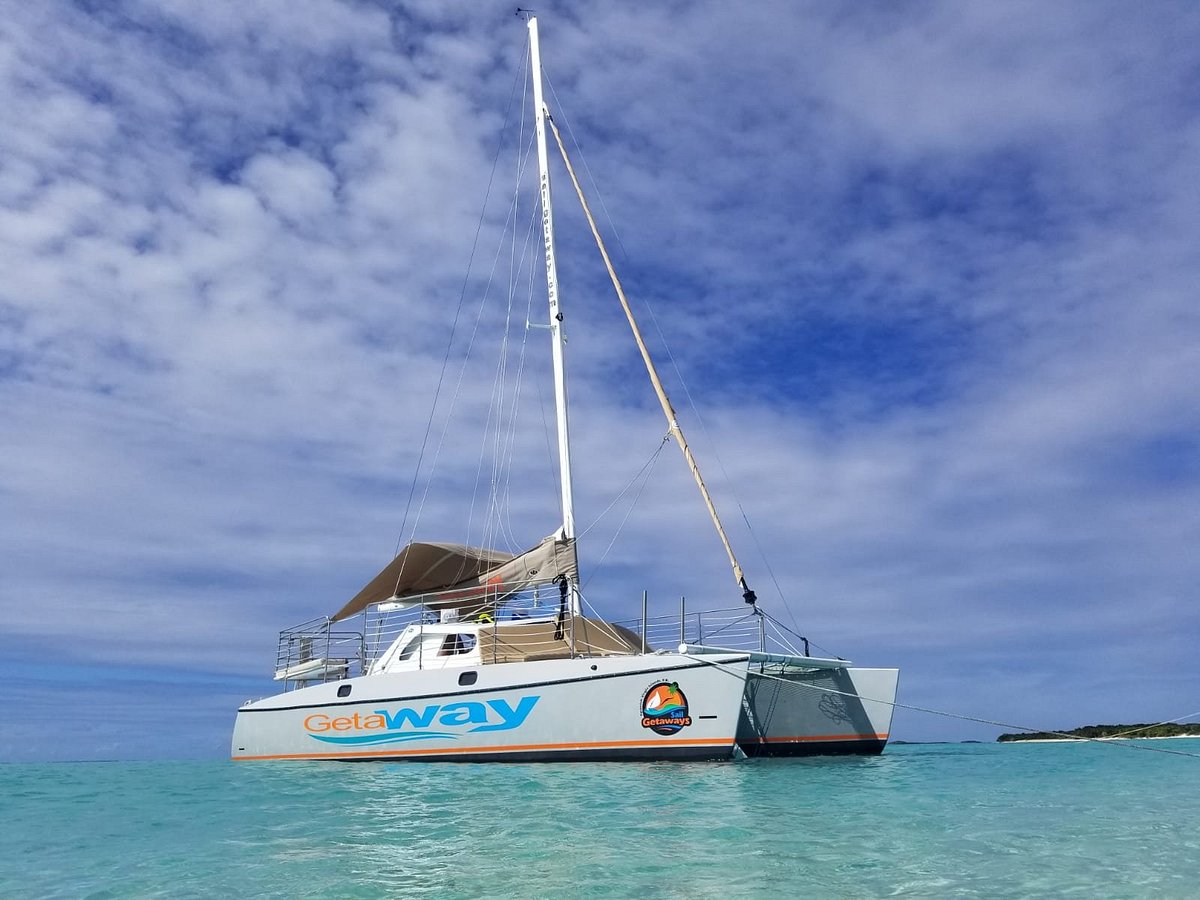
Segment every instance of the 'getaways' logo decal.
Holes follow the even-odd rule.
[[[369,714],[357,712],[343,716],[334,716],[318,713],[307,716],[303,724],[310,737],[323,742],[344,746],[368,746],[440,738],[457,739],[467,733],[504,731],[518,728],[522,725],[540,698],[537,694],[520,697],[515,707],[500,698],[479,702],[463,702],[444,705],[432,704],[420,710],[406,707],[395,710],[378,709]]]
[[[687,699],[676,682],[658,682],[650,687],[643,696],[641,725],[661,735],[671,735],[692,724],[692,720],[688,713]]]

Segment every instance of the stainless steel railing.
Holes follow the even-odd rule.
[[[643,594],[641,618],[620,620],[613,623],[637,633],[649,649],[656,648],[673,649],[681,644],[698,645],[745,651],[757,651],[808,657],[809,653],[808,641],[780,624],[757,608],[743,605],[736,607],[689,611],[685,600],[681,598],[677,612],[664,615],[648,616],[646,598]]]
[[[321,617],[284,630],[280,633],[275,666],[275,680],[285,682],[285,690],[312,683],[341,679],[361,672],[365,655],[364,633],[346,628],[339,622],[336,631],[327,618]]]
[[[342,622],[332,623],[324,616],[281,631],[275,665],[275,680],[284,682],[285,690],[365,674],[409,625],[440,622],[439,612],[421,606],[404,609],[392,609],[373,607]],[[648,617],[644,605],[641,617],[611,622],[636,636],[635,652],[672,651],[681,644],[712,646],[735,650],[753,650],[807,656],[807,643],[753,608],[741,607],[693,611],[682,600],[676,613]],[[558,619],[559,593],[556,585],[543,585],[510,597],[485,621],[494,626],[487,662],[512,661],[496,650],[518,642],[528,657],[538,656],[538,624]],[[578,619],[567,613],[561,625],[569,646],[586,648],[592,637],[576,639],[574,628],[604,627],[596,618]],[[549,653],[562,651],[563,639],[546,637],[544,650]],[[531,626],[527,638],[522,637],[525,623]]]

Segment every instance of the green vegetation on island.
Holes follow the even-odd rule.
[[[1000,742],[1037,741],[1052,741],[1070,739],[1139,738],[1200,737],[1200,722],[1191,724],[1137,724],[1115,725],[1089,725],[1066,731],[1058,732],[1004,733],[996,739]]]

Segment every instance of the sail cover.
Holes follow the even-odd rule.
[[[495,603],[515,592],[534,585],[548,583],[563,575],[573,581],[578,579],[578,567],[574,540],[552,535],[530,550],[516,556],[508,552],[446,543],[412,543],[405,547],[387,567],[332,617],[332,622],[345,619],[378,602],[422,599],[429,608],[472,610]]]

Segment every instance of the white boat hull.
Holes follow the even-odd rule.
[[[737,653],[701,658],[675,654],[550,660],[366,676],[304,688],[245,704],[239,709],[233,735],[232,758],[239,760],[278,760],[285,759],[506,761],[585,760],[708,760],[733,758],[749,657]],[[644,708],[660,685],[676,685],[669,714],[648,716]]]
[[[764,757],[859,754],[868,755],[881,753],[889,737],[898,681],[898,670],[850,667],[803,670],[794,667],[754,665],[750,670],[746,685],[745,701],[737,736],[738,744],[748,757]]]

